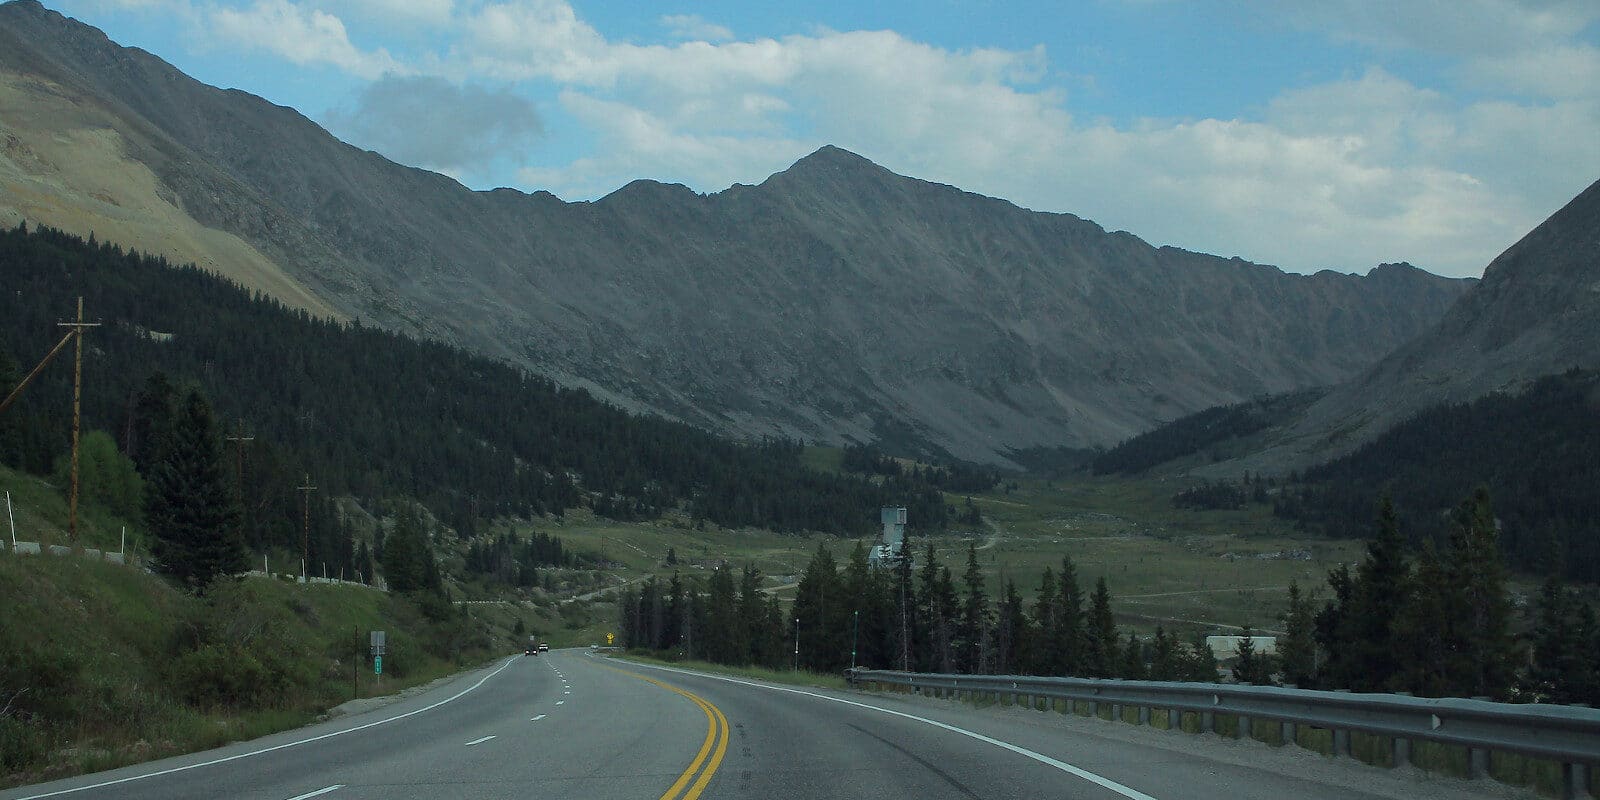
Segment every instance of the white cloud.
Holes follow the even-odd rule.
[[[543,134],[543,121],[530,100],[504,89],[493,90],[474,85],[456,86],[438,77],[389,75],[366,86],[350,107],[332,109],[325,118],[330,128],[353,142],[375,150],[399,162],[444,172],[458,179],[468,169],[484,170],[500,157],[518,164]]]
[[[455,10],[454,0],[328,0],[331,7],[385,26],[391,27],[398,23],[403,24],[442,26],[451,23]]]
[[[734,39],[734,34],[729,28],[709,22],[697,15],[690,14],[664,15],[660,21],[671,37],[680,40],[696,40],[718,42]]]
[[[247,48],[266,51],[299,65],[329,65],[365,79],[375,79],[386,73],[402,73],[408,71],[385,50],[363,51],[351,43],[341,18],[328,13],[304,7],[285,0],[258,0],[247,9],[213,8],[206,16],[206,26],[217,37]]]

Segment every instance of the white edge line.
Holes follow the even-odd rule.
[[[207,761],[85,786],[17,798],[17,800],[36,800],[136,781],[247,758],[370,728],[409,717],[449,703],[471,692],[515,662],[513,657],[500,667],[457,694],[428,706],[398,715],[358,726],[266,748]]]
[[[498,735],[488,735],[466,743],[465,746],[472,746],[486,742],[496,737]]]
[[[321,789],[296,796],[288,800],[306,800],[329,793],[338,789],[343,788],[344,785],[334,785]]]
[[[751,687],[802,695],[836,703],[844,704],[917,721],[945,730],[972,738],[1048,765],[1126,797],[1130,800],[1157,800],[1151,796],[1107,778],[1053,758],[1001,740],[923,717],[858,702],[791,688],[773,686],[704,673],[628,661],[630,665],[713,679]]]

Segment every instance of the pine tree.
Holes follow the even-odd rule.
[[[1404,546],[1392,501],[1385,495],[1380,501],[1376,536],[1368,542],[1366,558],[1358,567],[1351,592],[1351,608],[1340,617],[1344,629],[1338,636],[1348,649],[1343,660],[1342,687],[1360,691],[1384,690],[1390,687],[1399,668],[1396,658],[1396,644],[1392,625],[1409,595],[1410,568],[1405,559]]]
[[[416,509],[409,503],[401,503],[392,530],[385,536],[382,560],[384,575],[390,589],[396,592],[442,591],[441,584],[428,536]]]
[[[848,626],[843,623],[848,600],[843,594],[834,558],[825,545],[820,545],[799,581],[792,615],[799,623],[800,666],[814,671],[831,673],[841,671],[848,662]]]
[[[1087,643],[1085,663],[1089,676],[1109,678],[1116,676],[1119,665],[1119,638],[1110,604],[1110,595],[1104,578],[1100,576],[1097,580],[1095,590],[1091,597],[1091,605],[1087,620]]]
[[[977,560],[975,544],[969,542],[966,568],[962,579],[966,590],[962,603],[959,636],[961,647],[960,662],[966,673],[985,674],[993,670],[991,659],[991,622],[983,576]]]
[[[743,620],[739,617],[735,584],[730,567],[726,563],[715,567],[710,577],[706,602],[707,627],[703,636],[705,659],[714,663],[738,665],[743,663],[746,650]]]
[[[1177,642],[1164,631],[1163,627],[1158,625],[1152,641],[1152,660],[1150,674],[1151,680],[1169,681],[1180,680],[1182,676],[1182,657]]]
[[[1527,675],[1527,688],[1537,696],[1556,703],[1582,702],[1583,690],[1596,667],[1588,658],[1588,631],[1584,629],[1579,602],[1556,577],[1551,576],[1542,587],[1536,609],[1536,621],[1530,636],[1533,659]]]
[[[157,370],[147,378],[144,387],[135,400],[122,451],[133,460],[138,471],[147,478],[152,476],[154,468],[163,458],[172,438],[177,406],[177,393],[164,372]]]
[[[1396,689],[1433,697],[1451,695],[1454,690],[1449,674],[1450,649],[1456,622],[1450,618],[1451,596],[1457,589],[1451,585],[1446,568],[1432,541],[1424,541],[1418,556],[1412,582],[1413,594],[1398,615],[1395,624],[1397,655],[1400,670],[1394,682]]]
[[[1003,595],[998,609],[996,629],[996,673],[1001,674],[1022,674],[1025,670],[1026,643],[1035,636],[1024,609],[1024,604],[1014,582],[1008,579],[1004,583]]]
[[[221,445],[209,405],[196,389],[187,393],[173,423],[171,439],[160,460],[153,465],[146,490],[145,509],[146,522],[155,539],[154,557],[161,572],[192,591],[201,591],[218,576],[236,574],[247,570],[245,551],[236,526],[238,510],[222,464]]]
[[[1043,572],[1032,610],[1033,623],[1030,627],[1034,635],[1022,642],[1022,651],[1025,674],[1042,675],[1052,675],[1058,659],[1055,644],[1059,599],[1057,586],[1052,569],[1047,566]]]
[[[1233,670],[1234,679],[1240,683],[1259,685],[1268,685],[1272,683],[1271,678],[1273,667],[1271,657],[1265,654],[1259,654],[1255,652],[1254,640],[1250,628],[1245,626],[1238,644],[1238,658]]]
[[[1056,660],[1049,674],[1065,676],[1078,676],[1084,674],[1087,666],[1087,640],[1083,596],[1077,581],[1075,566],[1069,556],[1063,556],[1059,580],[1059,593],[1051,644]]]
[[[1291,581],[1288,596],[1288,607],[1283,617],[1286,635],[1279,640],[1278,653],[1284,683],[1304,688],[1311,688],[1316,670],[1316,655],[1314,633],[1314,617],[1310,601],[1301,592],[1296,582]]]
[[[1119,675],[1124,679],[1137,680],[1142,680],[1148,677],[1143,645],[1134,633],[1130,632],[1128,641],[1123,650],[1123,657]]]
[[[1456,530],[1452,538],[1446,573],[1448,582],[1455,590],[1448,595],[1453,605],[1446,611],[1455,623],[1452,629],[1454,636],[1447,646],[1453,657],[1450,666],[1455,689],[1464,696],[1505,697],[1512,683],[1516,650],[1510,631],[1510,605],[1505,586],[1504,569],[1498,543],[1498,526],[1493,514],[1487,488],[1481,487],[1458,509]]]

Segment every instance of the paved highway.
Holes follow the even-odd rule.
[[[975,709],[946,701],[776,686],[611,661],[580,649],[532,657],[516,656],[383,708],[247,743],[84,777],[0,792],[0,798],[86,798],[277,800],[369,800],[539,798],[978,798],[1081,798],[1085,800],[1189,800],[1197,798],[1299,798],[1423,800],[1508,794],[1500,787],[1371,768],[1302,752],[1019,709]]]

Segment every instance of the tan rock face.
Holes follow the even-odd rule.
[[[11,226],[23,220],[54,227],[165,257],[176,263],[193,263],[320,316],[340,316],[333,306],[307,291],[278,265],[237,236],[199,224],[174,202],[175,198],[146,165],[132,157],[115,117],[89,98],[77,97],[60,86],[41,78],[0,70],[0,220]]]
[[[1334,383],[1364,368],[1438,319],[1466,285],[1402,266],[1369,275],[1287,275],[1274,268],[1161,247],[1069,215],[1034,213],[997,200],[895,175],[845,151],[827,147],[762,183],[707,195],[641,180],[595,203],[566,203],[545,193],[471,192],[447,177],[404,167],[337,141],[305,117],[252,96],[198,84],[147,53],[118,47],[97,31],[24,1],[0,6],[0,69],[11,73],[18,113],[38,113],[37,122],[5,122],[40,164],[9,156],[2,207],[92,226],[118,224],[119,242],[192,257],[304,308],[312,305],[406,332],[442,338],[530,367],[635,409],[656,411],[738,436],[780,435],[833,443],[881,439],[912,449],[994,461],[1014,447],[1107,444],[1187,412],[1268,392]],[[78,175],[41,165],[88,150],[100,165]],[[23,97],[26,79],[60,99]],[[78,144],[52,150],[55,132]]]

